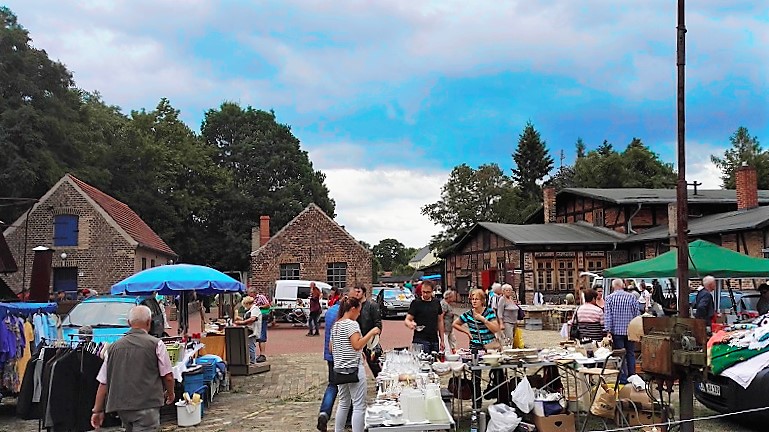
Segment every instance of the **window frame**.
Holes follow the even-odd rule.
[[[336,287],[341,289],[346,288],[347,284],[347,270],[348,266],[347,262],[327,262],[327,283],[333,287]]]
[[[301,267],[300,263],[283,263],[279,265],[279,280],[300,280]]]
[[[53,217],[53,246],[58,247],[77,247],[79,242],[79,216],[72,214],[60,214]]]

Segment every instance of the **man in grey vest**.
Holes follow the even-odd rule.
[[[158,431],[160,424],[160,409],[164,403],[169,404],[175,400],[172,367],[166,348],[162,341],[148,334],[151,327],[151,310],[146,306],[134,306],[128,313],[128,321],[131,328],[125,335],[109,347],[107,358],[97,376],[99,383],[91,420],[92,426],[97,429],[102,425],[105,411],[118,413],[126,432]]]

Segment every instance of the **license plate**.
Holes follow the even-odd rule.
[[[721,389],[720,385],[709,383],[700,383],[699,386],[700,390],[708,394],[715,396],[721,396]]]

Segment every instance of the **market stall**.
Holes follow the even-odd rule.
[[[179,313],[181,340],[174,346],[168,346],[170,353],[175,352],[174,378],[183,386],[184,392],[190,394],[199,393],[205,401],[210,401],[219,389],[228,383],[226,355],[218,355],[226,352],[226,345],[221,352],[224,341],[212,338],[219,335],[219,326],[210,337],[204,334],[187,335],[188,325],[187,297],[193,292],[204,295],[239,292],[245,290],[245,286],[240,282],[212,268],[186,264],[176,264],[157,267],[140,272],[112,286],[111,294],[146,294],[179,295],[181,309]],[[204,339],[212,344],[211,352],[201,352],[206,348]]]

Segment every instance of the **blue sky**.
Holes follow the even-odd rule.
[[[676,131],[675,2],[656,0],[621,2],[607,0],[453,1],[334,1],[296,0],[248,2],[170,1],[48,1],[12,0],[6,3],[30,32],[35,45],[70,67],[80,88],[100,91],[107,102],[129,110],[154,107],[161,97],[168,97],[191,127],[198,131],[204,112],[227,100],[275,111],[280,122],[289,123],[316,166],[328,175],[327,183],[337,204],[337,221],[358,238],[373,244],[389,236],[418,248],[440,229],[418,213],[421,206],[436,200],[451,168],[462,162],[474,166],[495,161],[509,172],[518,136],[528,120],[540,131],[556,161],[563,148],[567,164],[573,160],[575,139],[582,137],[590,150],[606,139],[620,149],[637,136],[669,162],[674,163]],[[769,142],[769,70],[765,47],[769,46],[769,17],[759,3],[706,0],[687,3],[687,169],[690,179],[718,188],[718,173],[708,155],[722,153],[736,127],[745,126],[762,141]]]

